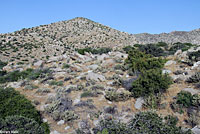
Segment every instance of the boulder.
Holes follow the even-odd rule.
[[[55,130],[51,132],[49,133],[51,134],[61,134],[57,131]]]
[[[99,66],[95,64],[91,64],[93,65],[89,65],[88,68],[92,70],[96,70]]]
[[[190,68],[193,69],[194,69],[200,66],[200,61],[199,61],[195,63],[194,63],[192,67]]]
[[[122,88],[123,86],[126,90],[130,90],[132,87],[132,83],[136,80],[138,79],[136,78],[129,78],[131,79],[122,80]]]
[[[165,66],[169,66],[173,64],[176,64],[176,61],[170,60],[166,62],[165,65]]]
[[[44,63],[42,60],[40,60],[36,62],[33,64],[33,66],[38,67],[42,67]]]
[[[20,88],[22,86],[23,82],[21,81],[19,82],[12,82],[7,85],[7,87],[18,88]]]
[[[134,106],[135,106],[136,109],[140,110],[141,109],[143,104],[144,104],[144,100],[141,96],[140,98],[137,98]]]
[[[97,56],[97,60],[100,61],[102,61],[110,57],[106,54],[101,54],[103,55],[95,55]]]
[[[57,122],[57,125],[62,125],[66,122],[63,120],[61,120]]]
[[[91,80],[99,82],[100,81],[105,81],[106,80],[104,76],[103,75],[91,72],[89,72],[86,76],[86,80],[89,80],[87,81]]]
[[[162,74],[169,74],[173,72],[170,70],[164,69],[163,71],[162,69]]]
[[[70,129],[70,126],[66,126],[65,129],[66,130]]]
[[[183,91],[185,91],[189,92],[193,95],[199,93],[199,91],[192,88],[184,88]]]
[[[195,134],[200,134],[200,127],[199,126],[196,126],[190,130]]]
[[[56,56],[50,57],[48,61],[46,62],[49,63],[54,62],[61,61],[65,58],[67,57],[62,55],[60,56]]]
[[[115,60],[111,59],[106,59],[108,60],[104,60],[102,64],[102,67],[113,67],[115,64]]]

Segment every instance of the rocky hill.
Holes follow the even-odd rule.
[[[130,34],[119,31],[103,25],[90,20],[85,18],[78,17],[71,20],[54,23],[46,25],[43,25],[36,27],[25,29],[11,33],[5,34],[0,34],[0,58],[7,60],[13,60],[14,58],[26,60],[31,60],[27,56],[36,58],[43,59],[49,56],[53,55],[57,56],[70,51],[75,48],[90,47],[111,47],[115,49],[121,48],[121,47],[138,43],[143,44],[149,43],[166,42],[166,43],[185,42],[196,44],[200,44],[200,31],[199,29],[188,32],[176,32],[157,34],[150,34],[146,33],[138,34]]]
[[[180,42],[185,43],[200,44],[200,29],[195,29],[197,30],[188,31],[190,32],[182,31],[176,31],[169,33],[154,34],[150,34],[146,33],[138,34],[133,35],[135,40],[139,43],[141,44],[154,43],[160,42],[173,43]]]
[[[152,34],[141,34],[133,35],[115,30],[103,25],[84,18],[76,18],[68,21],[64,21],[22,30],[11,33],[0,35],[0,130],[5,130],[22,127],[20,131],[32,131],[43,134],[45,132],[52,134],[99,134],[112,133],[121,134],[125,133],[129,134],[148,133],[146,134],[156,133],[165,134],[169,132],[171,134],[200,134],[200,114],[200,45],[200,30],[196,30],[189,32],[176,32],[151,35]],[[171,45],[169,44],[175,42],[184,42]],[[132,45],[138,43],[147,45]],[[26,130],[25,125],[32,130]],[[162,41],[168,43],[156,43]],[[155,43],[157,44],[145,44],[147,43]],[[129,46],[122,49],[120,49],[125,46]],[[19,93],[23,95],[19,97]],[[28,102],[24,97],[28,98]]]

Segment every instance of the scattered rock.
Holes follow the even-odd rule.
[[[22,86],[23,82],[24,81],[19,81],[21,82],[12,82],[7,85],[7,87],[18,88],[20,88]]]
[[[44,62],[41,60],[38,61],[33,64],[33,66],[38,67],[42,67]]]
[[[90,72],[86,75],[86,80],[91,80],[99,82],[100,81],[105,81],[106,80],[104,76],[96,73]]]
[[[163,71],[162,69],[162,74],[168,74],[173,73],[171,72],[173,71],[169,70],[164,69]]]
[[[92,70],[96,70],[99,66],[95,64],[91,65],[89,65],[88,68]]]
[[[132,87],[132,83],[136,80],[138,79],[136,78],[129,78],[131,79],[122,80],[122,88],[123,86],[126,90],[130,90]]]
[[[57,122],[57,125],[62,125],[66,122],[63,120],[59,120],[61,121]]]
[[[137,98],[134,106],[135,106],[136,109],[141,110],[143,103],[144,105],[144,100],[141,96],[140,98]]]
[[[70,126],[66,126],[65,129],[66,130],[70,129]]]
[[[196,126],[190,130],[195,134],[200,134],[200,127],[199,126]]]
[[[102,67],[113,67],[115,65],[115,61],[112,59],[107,59],[109,60],[104,60],[102,64]]]
[[[173,65],[171,64],[176,64],[176,61],[170,60],[166,62],[165,65],[166,66]]]
[[[195,63],[194,63],[192,67],[191,68],[191,69],[195,69],[200,66],[200,61],[199,61]]]
[[[193,95],[199,93],[199,91],[192,88],[184,88],[183,91],[185,91],[189,92]]]
[[[61,134],[57,131],[55,130],[50,133],[51,134]]]

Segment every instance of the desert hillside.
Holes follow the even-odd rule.
[[[24,133],[53,134],[145,134],[157,133],[162,134],[200,134],[200,109],[200,31],[199,29],[188,32],[176,32],[157,34],[132,34],[121,32],[85,18],[79,17],[68,21],[63,21],[46,25],[25,29],[11,33],[0,35],[0,130],[12,130],[16,129]]]

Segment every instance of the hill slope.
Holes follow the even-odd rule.
[[[137,43],[144,44],[149,43],[164,42],[168,43],[183,42],[187,42],[195,44],[200,44],[200,29],[195,30],[188,32],[177,32],[177,31],[169,33],[153,34],[144,33],[140,34],[130,34],[113,29],[85,18],[78,17],[67,21],[61,21],[56,23],[52,23],[47,25],[43,25],[31,28],[25,29],[11,33],[5,34],[0,34],[0,59],[11,60],[17,59],[22,60],[29,61],[31,57],[37,59],[45,59],[45,58],[53,55],[56,56],[70,52],[74,50],[74,48],[89,47],[106,47],[119,48],[128,45],[132,45]]]

